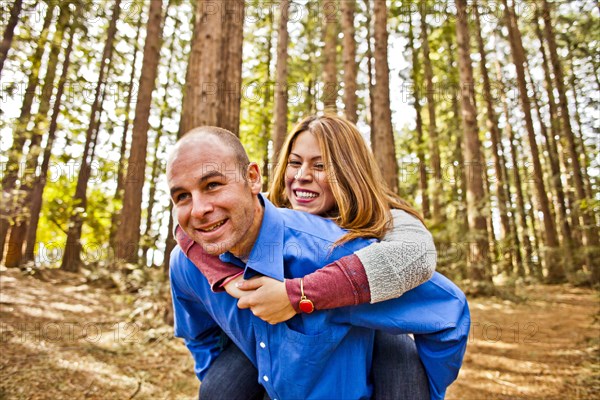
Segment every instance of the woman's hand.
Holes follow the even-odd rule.
[[[231,280],[224,286],[225,291],[230,295],[235,298],[239,299],[243,296],[247,295],[250,293],[239,289],[238,288],[237,286],[238,282],[244,282],[243,278],[243,274],[242,274]]]
[[[289,300],[286,289],[285,283],[269,277],[262,276],[241,282],[241,284],[236,288],[242,292],[238,305],[240,309],[248,308],[259,318],[271,324],[274,324],[285,321],[297,315]]]

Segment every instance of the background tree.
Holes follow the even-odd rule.
[[[546,257],[548,272],[548,279],[552,282],[558,282],[564,280],[564,271],[562,265],[557,259],[557,249],[559,245],[555,224],[551,214],[543,178],[543,173],[539,157],[539,152],[532,119],[525,76],[524,63],[525,63],[524,52],[520,33],[514,12],[507,2],[507,0],[503,0],[508,28],[514,64],[516,68],[518,85],[522,111],[524,115],[528,138],[535,175],[535,185],[538,203],[544,216],[543,222],[545,229],[545,244],[548,252]]]
[[[197,126],[208,125],[223,127],[239,135],[241,71],[244,6],[243,0],[228,0],[221,3],[209,1],[198,1],[196,7],[195,22],[184,92],[180,135]]]
[[[288,25],[289,4],[289,0],[283,0],[280,5],[281,9],[278,25],[277,44],[276,76],[275,81],[274,114],[274,119],[272,137],[274,154],[273,161],[277,162],[280,150],[287,134],[288,95],[288,70],[288,55],[287,51],[289,38],[287,23]]]
[[[470,37],[467,19],[467,7],[466,0],[458,0],[456,4],[457,10],[456,29],[458,46],[458,60],[461,86],[460,97],[464,136],[464,146],[463,150],[466,170],[467,201],[468,211],[468,221],[473,244],[469,249],[469,271],[471,280],[475,283],[491,284],[491,275],[489,271],[489,245],[487,241],[487,226],[483,207],[485,203],[482,165],[481,144],[479,139],[475,108],[474,104],[473,79],[470,50]]]
[[[394,137],[391,121],[389,77],[388,52],[387,9],[385,0],[374,0],[373,7],[375,30],[374,34],[375,42],[374,56],[375,60],[375,84],[373,88],[373,102],[371,106],[373,122],[372,143],[375,156],[387,185],[394,192],[398,192],[398,172],[397,161],[395,152]]]
[[[134,263],[138,261],[138,249],[140,238],[140,229],[142,202],[142,191],[145,179],[146,160],[150,109],[158,68],[162,33],[162,0],[152,0],[149,6],[146,41],[144,46],[143,65],[139,87],[139,96],[136,105],[132,134],[131,150],[128,163],[124,190],[123,205],[119,227],[117,231],[115,253],[116,257]]]
[[[120,0],[115,0],[112,16],[107,31],[107,37],[101,59],[97,84],[95,89],[94,98],[91,109],[90,120],[86,134],[86,138],[74,198],[74,207],[72,216],[69,220],[69,224],[65,249],[62,259],[61,268],[67,271],[79,271],[82,249],[81,238],[83,220],[87,205],[87,189],[91,171],[91,166],[98,135],[99,114],[102,109],[103,90],[105,86],[105,76],[109,67],[113,51],[113,44],[116,32],[116,27],[120,12]]]
[[[344,98],[344,113],[347,119],[356,124],[358,118],[357,111],[357,76],[356,47],[354,21],[355,8],[355,0],[340,0],[343,38],[342,51],[343,64]]]
[[[6,25],[0,45],[0,76],[9,50],[13,39],[15,26],[18,22],[20,13],[22,8],[22,0],[16,0],[11,7],[10,16]]]

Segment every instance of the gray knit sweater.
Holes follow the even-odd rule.
[[[371,291],[371,303],[374,303],[398,297],[407,291],[417,286],[431,278],[436,268],[437,254],[432,235],[418,219],[403,210],[396,209],[391,211],[393,218],[393,228],[386,235],[381,242],[375,243],[356,252],[364,267]]]

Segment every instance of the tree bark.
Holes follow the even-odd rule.
[[[278,25],[277,54],[276,69],[273,128],[272,129],[272,135],[274,156],[273,161],[278,162],[280,150],[283,145],[287,132],[288,100],[287,84],[288,74],[287,65],[288,67],[288,55],[287,51],[289,36],[287,26],[289,15],[289,0],[283,0],[280,5],[281,11]]]
[[[567,141],[568,152],[571,159],[573,174],[573,179],[578,202],[586,202],[586,195],[582,175],[581,166],[577,152],[575,140],[570,120],[562,67],[559,58],[551,20],[550,9],[547,0],[542,0],[542,14],[544,21],[544,31],[549,48],[550,58],[553,69],[555,86],[558,92],[560,117],[562,122],[562,132]],[[596,283],[600,282],[600,256],[598,232],[592,211],[585,207],[581,212],[583,231],[584,244],[587,248],[588,267],[592,274],[592,282]]]
[[[112,57],[113,47],[113,43],[116,31],[116,24],[120,14],[120,4],[121,0],[115,0],[113,8],[113,12],[107,32],[107,39],[103,51],[99,71],[98,81],[95,90],[95,94],[91,109],[90,122],[88,126],[80,170],[78,176],[73,205],[73,213],[69,221],[66,245],[61,264],[61,269],[68,271],[75,272],[79,270],[79,266],[81,259],[81,235],[83,220],[87,206],[87,188],[90,172],[93,152],[95,147],[97,136],[96,129],[100,111],[101,111],[100,100],[103,90],[105,76],[109,67]]]
[[[375,140],[372,144],[375,157],[379,165],[386,184],[393,192],[398,193],[398,169],[395,151],[394,136],[391,120],[388,54],[387,9],[385,0],[374,0],[375,44],[375,70],[374,103],[371,104],[373,117],[373,130],[372,134]]]
[[[150,185],[148,199],[148,204],[146,212],[145,230],[142,239],[142,257],[143,265],[148,265],[148,261],[147,254],[151,246],[155,246],[156,238],[152,238],[152,221],[154,206],[156,202],[156,187],[158,178],[161,171],[161,160],[159,156],[159,150],[161,146],[160,140],[164,133],[164,120],[166,116],[166,107],[161,107],[159,119],[159,125],[156,131],[152,147],[153,151],[151,170],[149,184]],[[166,79],[163,87],[164,93],[161,104],[168,104],[168,88],[173,84],[171,80],[172,64],[174,57],[171,56],[169,59],[166,72]],[[171,37],[168,54],[172,55],[174,50],[175,39]],[[165,15],[165,26],[168,16],[168,12],[171,2],[168,3]]]
[[[423,213],[423,217],[428,220],[431,216],[428,189],[428,183],[426,169],[426,163],[424,151],[422,119],[421,112],[421,90],[422,80],[420,77],[420,72],[421,68],[417,49],[415,47],[411,13],[408,13],[409,22],[408,41],[408,45],[411,50],[412,60],[412,68],[411,72],[413,85],[414,106],[416,115],[416,137],[417,141],[416,146],[417,157],[419,161],[419,186],[422,200],[421,202]]]
[[[525,263],[529,271],[532,271],[533,251],[529,238],[527,224],[527,217],[524,200],[521,177],[518,166],[521,164],[517,157],[516,139],[510,121],[510,116],[506,94],[506,89],[504,83],[500,65],[497,59],[495,64],[497,75],[497,80],[500,86],[501,101],[506,121],[504,131],[504,135],[508,137],[513,169],[513,177],[516,199],[516,212],[515,221],[519,223],[521,228],[522,236],[521,242],[522,242],[525,255]],[[520,271],[523,265],[517,264],[517,271],[520,276],[523,271]],[[515,243],[518,239],[518,235],[515,235]],[[517,252],[521,249],[516,246]]]
[[[525,60],[521,36],[513,10],[508,5],[507,0],[503,0],[510,39],[510,44],[513,57],[513,61],[516,68],[519,91],[519,95],[525,122],[530,147],[532,163],[534,168],[536,193],[539,206],[544,216],[543,221],[546,235],[545,240],[545,244],[546,250],[543,258],[546,264],[548,272],[547,280],[552,283],[563,282],[565,277],[563,267],[558,258],[557,252],[559,244],[558,237],[555,225],[551,215],[549,204],[543,179],[543,172],[539,157],[539,152],[535,137],[535,133],[531,113],[525,76],[524,66]]]
[[[29,133],[26,129],[31,117],[31,110],[39,80],[38,76],[41,63],[45,50],[49,29],[54,13],[54,6],[50,5],[47,10],[36,50],[31,58],[32,64],[19,117],[13,130],[13,142],[6,155],[7,159],[6,166],[2,175],[2,197],[6,199],[11,199],[17,182],[23,149],[30,137]],[[3,259],[6,236],[12,223],[10,216],[15,208],[11,201],[3,201],[3,206],[0,210],[0,261]]]
[[[26,263],[34,260],[34,254],[37,232],[42,204],[43,193],[46,183],[53,144],[56,136],[57,123],[65,87],[68,76],[71,56],[77,25],[77,20],[71,25],[70,34],[65,52],[61,75],[59,79],[51,120],[49,125],[47,142],[44,151],[40,174],[35,181],[33,188],[31,202],[31,219],[27,230],[26,241],[26,248],[22,262]]]
[[[492,285],[490,272],[489,247],[487,239],[487,225],[483,208],[486,203],[484,196],[484,185],[482,179],[482,166],[481,144],[479,139],[474,100],[473,75],[470,54],[470,40],[466,12],[466,0],[457,0],[456,5],[457,12],[456,27],[458,50],[458,60],[461,91],[460,90],[464,139],[463,148],[467,182],[467,207],[469,227],[473,235],[468,262],[470,278],[476,284]]]
[[[117,259],[121,259],[135,264],[138,260],[138,252],[140,237],[141,209],[143,187],[145,182],[145,174],[150,111],[158,68],[162,34],[162,0],[154,0],[150,2],[148,15],[147,32],[143,55],[143,66],[140,78],[138,99],[136,105],[134,122],[132,132],[132,142],[124,189],[123,206],[120,219],[120,223],[117,231],[115,253]]]
[[[551,171],[551,181],[556,193],[556,202],[558,210],[558,221],[564,240],[566,246],[570,247],[574,246],[571,228],[569,224],[564,190],[561,178],[562,173],[560,169],[557,143],[555,137],[560,135],[560,123],[557,118],[557,114],[552,84],[542,32],[538,20],[538,10],[536,7],[536,14],[534,18],[534,23],[536,34],[540,44],[540,51],[542,58],[542,65],[544,72],[544,83],[548,97],[548,106],[550,117],[550,134],[545,133],[545,127],[542,118],[539,105],[536,97],[536,110],[542,126],[542,133],[546,139],[547,149]],[[530,79],[533,86],[533,81],[530,75]]]
[[[345,115],[348,120],[356,124],[358,119],[357,108],[357,73],[356,50],[354,19],[356,3],[355,0],[341,0],[342,25],[343,39],[343,47],[342,54],[344,69],[344,97]]]
[[[61,8],[59,18],[57,22],[57,27],[51,42],[51,47],[38,110],[34,118],[33,128],[29,134],[30,138],[30,143],[25,163],[25,173],[22,178],[19,189],[12,203],[16,205],[13,216],[15,223],[11,229],[5,263],[6,267],[19,267],[23,253],[23,246],[26,236],[28,223],[31,217],[30,208],[32,197],[32,190],[40,152],[40,143],[47,124],[47,115],[50,108],[58,62],[59,53],[61,49],[64,34],[69,18],[68,7]]]
[[[337,77],[337,34],[338,30],[337,23],[337,17],[338,5],[336,0],[323,0],[323,25],[322,38],[324,44],[323,51],[323,69],[322,73],[323,89],[321,98],[323,105],[325,111],[335,112],[338,88]]]
[[[375,140],[374,115],[373,105],[374,103],[374,92],[373,53],[371,42],[372,38],[371,28],[372,22],[370,4],[370,0],[364,0],[366,12],[365,13],[366,20],[365,24],[366,28],[366,37],[367,47],[365,55],[367,59],[367,72],[369,99],[369,116],[370,138],[371,148],[375,149]]]
[[[436,116],[435,93],[435,89],[433,81],[433,71],[430,58],[430,52],[428,34],[428,27],[426,22],[427,10],[426,3],[422,2],[420,9],[421,41],[423,53],[424,70],[425,74],[427,106],[429,118],[428,125],[430,158],[430,162],[433,173],[433,183],[430,187],[430,193],[433,223],[437,224],[443,221],[444,218],[442,209],[441,198],[443,180],[442,179],[440,154],[438,133]]]
[[[128,152],[127,149],[127,143],[129,135],[130,118],[130,114],[136,71],[136,64],[138,53],[138,40],[140,35],[142,23],[142,18],[140,14],[136,27],[136,35],[134,41],[134,50],[133,59],[131,65],[131,72],[127,88],[127,95],[124,116],[125,114],[124,123],[120,146],[120,154],[117,169],[117,185],[113,201],[119,209],[115,209],[111,217],[111,225],[109,239],[111,248],[115,250],[116,244],[115,240],[121,213],[125,173],[126,168],[125,164]]]
[[[228,129],[238,136],[239,124],[241,79],[241,66],[244,8],[244,0],[226,0],[219,3],[207,0],[198,2],[196,7],[195,22],[185,84],[179,136],[196,127],[204,125],[217,126]]]
[[[501,252],[503,268],[508,275],[512,274],[513,269],[512,260],[514,259],[513,254],[513,247],[510,239],[511,231],[507,205],[508,198],[505,189],[505,178],[501,160],[500,143],[500,132],[498,126],[498,120],[494,108],[494,99],[492,98],[491,87],[487,66],[487,54],[481,32],[482,31],[477,1],[474,1],[472,6],[475,17],[475,26],[478,49],[480,56],[480,66],[483,83],[483,95],[486,107],[486,121],[487,127],[490,133],[492,155],[494,162],[494,169],[496,177],[496,192],[500,217],[500,233],[501,249],[508,249],[508,252]]]
[[[6,59],[11,46],[14,34],[14,30],[19,20],[19,15],[21,11],[22,7],[22,0],[15,0],[11,9],[10,16],[3,35],[2,40],[0,43],[0,77],[3,67],[4,63]]]

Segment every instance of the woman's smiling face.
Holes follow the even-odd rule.
[[[308,131],[304,131],[297,136],[293,144],[287,162],[285,184],[286,182],[286,194],[293,209],[317,215],[325,215],[335,208],[336,204],[329,182],[327,167],[324,162],[318,141],[314,134]]]

